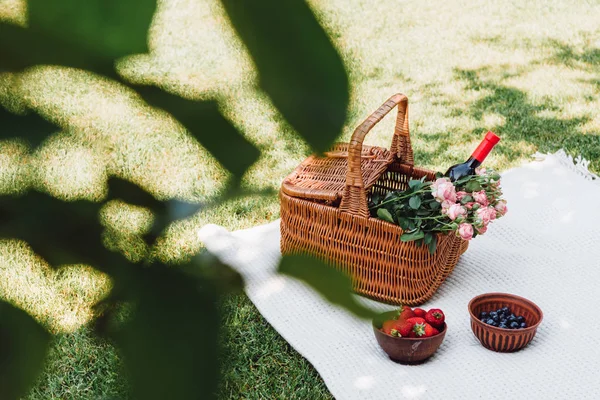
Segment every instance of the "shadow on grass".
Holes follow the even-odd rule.
[[[464,89],[483,93],[476,101],[467,104],[443,97],[436,104],[447,107],[449,116],[454,117],[466,115],[475,120],[480,127],[462,132],[442,132],[430,134],[423,137],[427,144],[425,151],[420,151],[422,158],[429,160],[445,152],[456,143],[464,143],[482,137],[487,130],[492,130],[502,137],[501,144],[493,151],[509,160],[528,157],[534,148],[541,152],[554,152],[562,148],[573,156],[581,155],[592,162],[592,170],[600,171],[600,136],[596,133],[582,133],[580,127],[592,119],[587,115],[582,115],[566,118],[555,116],[562,108],[549,99],[533,103],[524,90],[502,84],[507,78],[521,75],[530,71],[533,64],[512,72],[489,66],[476,69],[455,69],[454,77],[465,84]],[[554,59],[557,60],[595,63],[600,62],[600,51],[593,49],[580,53],[562,46]],[[484,119],[486,115],[496,115],[498,122],[491,126],[485,125]],[[427,91],[435,93],[436,87],[427,87]],[[600,88],[600,80],[595,80],[592,84]]]
[[[586,46],[580,50],[574,46],[559,40],[553,39],[547,42],[555,49],[555,54],[547,60],[556,64],[563,64],[570,67],[579,68],[593,68],[593,72],[598,72],[598,68],[600,65],[600,48],[595,48],[590,46]]]

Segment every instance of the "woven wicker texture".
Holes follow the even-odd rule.
[[[409,180],[423,177],[434,178],[434,172],[415,167],[408,126],[408,102],[406,96],[396,93],[356,129],[349,144],[338,144],[324,157],[309,157],[284,181],[280,192],[281,208],[281,250],[283,254],[306,253],[315,255],[335,265],[351,276],[355,290],[360,294],[388,303],[414,305],[421,304],[431,297],[450,273],[468,244],[453,235],[437,235],[438,243],[435,254],[430,254],[426,247],[418,247],[414,242],[404,243],[399,240],[403,230],[398,226],[370,216],[367,203],[372,194],[406,189]],[[366,134],[387,114],[396,106],[398,107],[395,129],[390,150],[362,145]]]

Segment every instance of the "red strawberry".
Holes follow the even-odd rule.
[[[430,337],[439,334],[439,331],[434,327],[429,324],[425,324],[424,335],[424,337]]]
[[[414,312],[413,311],[410,307],[401,305],[399,310],[398,313],[398,320],[406,320],[415,316]]]
[[[423,337],[425,334],[425,327],[426,323],[424,322],[422,323],[418,323],[414,324],[413,329],[411,333],[411,337]]]
[[[413,329],[411,333],[413,335],[410,337],[430,337],[438,334],[440,332],[435,328],[427,323],[418,323],[413,326]]]
[[[437,328],[441,328],[443,325],[445,320],[445,316],[441,309],[430,309],[427,313],[425,317],[425,319],[428,323]]]
[[[381,331],[389,335],[391,335],[391,330],[394,329],[395,329],[396,320],[388,320],[383,323],[383,325]]]
[[[413,323],[406,321],[400,321],[397,321],[395,328],[397,330],[401,337],[410,337],[410,335],[413,329],[414,325]]]
[[[413,317],[408,319],[405,321],[415,324],[425,324],[426,322],[427,321],[423,318],[417,317]]]
[[[413,311],[416,317],[418,317],[425,318],[426,312],[426,311],[420,308],[415,308]]]

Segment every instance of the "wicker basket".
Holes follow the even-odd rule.
[[[437,234],[438,245],[435,254],[430,254],[426,246],[419,247],[413,242],[401,242],[402,229],[398,226],[370,216],[367,202],[371,194],[406,189],[409,180],[423,177],[434,178],[434,171],[414,167],[413,156],[408,127],[408,98],[401,94],[395,94],[355,130],[350,143],[338,144],[323,157],[310,156],[284,180],[280,193],[281,207],[281,254],[307,253],[318,256],[350,274],[356,293],[387,303],[411,305],[422,304],[430,298],[454,268],[460,255],[467,249],[469,243],[451,234]],[[363,146],[364,136],[396,105],[398,110],[395,130],[390,150],[378,147]]]

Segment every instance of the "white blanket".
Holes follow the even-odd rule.
[[[445,340],[431,360],[419,366],[405,366],[391,362],[375,341],[370,321],[361,320],[330,304],[302,283],[275,273],[279,258],[279,222],[231,233],[215,225],[204,226],[199,233],[208,250],[239,271],[245,278],[247,294],[267,321],[301,354],[313,364],[336,399],[503,399],[512,398],[535,399],[600,399],[600,180],[588,172],[584,159],[574,162],[561,152],[504,173],[501,181],[510,212],[503,218],[492,223],[486,235],[474,239],[453,272],[430,301],[423,308],[437,307],[445,310],[448,328]],[[504,354],[490,351],[481,346],[471,332],[467,304],[472,297],[485,292],[506,292],[521,295],[536,302],[545,314],[534,341],[520,352]],[[389,305],[363,300],[377,309],[390,309]]]

